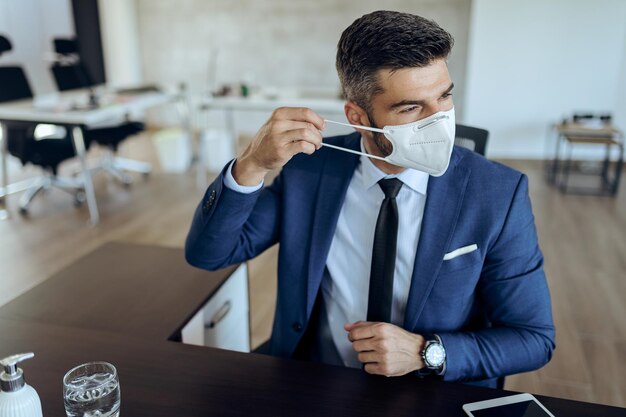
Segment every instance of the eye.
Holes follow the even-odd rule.
[[[404,108],[399,112],[402,113],[409,113],[414,111],[418,109],[420,107],[418,106],[411,106],[409,107]]]
[[[452,97],[452,93],[450,92],[448,93],[447,93],[441,96],[441,99],[444,100],[445,100]]]

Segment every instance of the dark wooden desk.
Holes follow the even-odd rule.
[[[23,364],[27,380],[41,395],[45,417],[64,417],[61,376],[72,367],[87,361],[104,360],[115,364],[119,373],[122,395],[121,416],[284,416],[464,416],[461,404],[507,395],[507,392],[448,383],[419,380],[413,377],[387,378],[367,375],[362,371],[188,345],[167,340],[219,286],[229,272],[208,273],[185,266],[181,250],[109,243],[44,283],[0,309],[0,355],[31,351],[37,353],[34,359]],[[538,396],[540,400],[558,416],[625,416],[625,409]],[[91,303],[84,298],[88,295],[97,301]]]
[[[154,341],[161,341],[176,338],[180,330],[187,322],[219,288],[236,267],[232,267],[213,273],[190,267],[185,260],[181,249],[177,249],[115,242],[104,245],[19,297],[0,308],[0,317],[10,318],[82,328],[117,332]]]

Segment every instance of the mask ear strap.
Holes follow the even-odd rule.
[[[325,122],[339,125],[351,127],[364,130],[380,133],[385,133],[387,132],[383,129],[376,128],[365,126],[355,125],[346,123],[338,122],[325,119]]]
[[[322,143],[322,147],[323,146],[355,154],[367,157],[384,161],[387,161],[386,158],[381,157],[374,155],[369,154],[341,147],[325,143]]]
[[[384,161],[387,161],[386,158],[381,157],[341,147],[325,143],[322,143],[322,147],[323,146],[355,154],[367,157]],[[355,125],[350,124],[346,123],[338,122],[325,119],[325,122],[334,124],[356,128],[375,132],[380,133],[386,133],[383,129],[374,128],[365,126]]]

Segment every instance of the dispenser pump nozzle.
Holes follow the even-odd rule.
[[[0,389],[5,392],[12,392],[21,389],[25,383],[22,369],[17,367],[17,364],[23,361],[34,357],[34,353],[24,353],[10,356],[0,360],[0,364],[4,370],[0,374]]]

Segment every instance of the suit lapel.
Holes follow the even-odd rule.
[[[427,192],[427,197],[413,272],[405,315],[404,327],[411,332],[416,326],[427,298],[434,284],[443,261],[443,257],[452,237],[461,208],[470,173],[470,169],[457,165],[461,157],[455,152],[452,157],[449,169],[442,177],[430,177]]]
[[[324,165],[320,174],[320,181],[317,193],[314,218],[312,227],[308,274],[307,301],[307,317],[311,313],[323,275],[325,265],[337,224],[340,212],[343,205],[348,187],[357,165],[360,157],[350,153],[329,149]],[[360,134],[355,133],[346,137],[345,142],[336,145],[355,150],[360,150]]]

